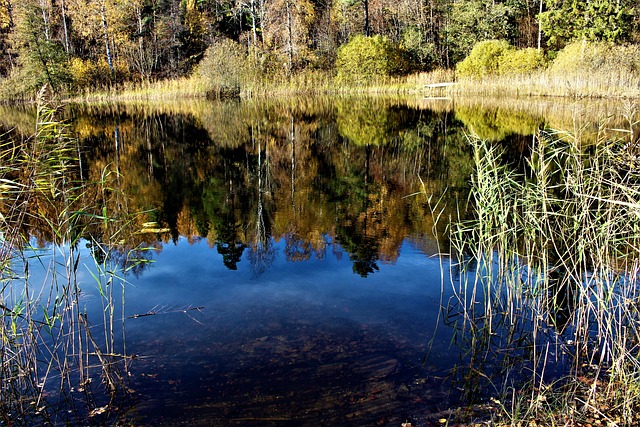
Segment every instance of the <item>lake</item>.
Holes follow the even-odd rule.
[[[469,338],[459,320],[458,287],[479,271],[474,267],[463,269],[451,250],[451,221],[470,220],[470,185],[475,163],[469,137],[472,133],[502,148],[504,165],[522,171],[531,155],[533,136],[542,128],[578,131],[595,140],[602,118],[609,117],[606,128],[623,129],[625,104],[566,103],[555,100],[516,101],[506,104],[488,100],[446,100],[336,97],[213,102],[182,101],[171,104],[71,105],[57,113],[67,124],[80,160],[75,178],[92,186],[87,192],[105,216],[82,211],[83,218],[101,219],[84,227],[76,243],[55,245],[55,232],[36,221],[26,227],[38,262],[31,261],[29,279],[31,291],[48,295],[51,266],[73,253],[78,296],[74,306],[91,332],[78,342],[101,349],[85,354],[85,377],[73,376],[63,387],[53,374],[42,383],[50,398],[42,410],[53,424],[187,425],[398,426],[407,421],[419,426],[442,425],[441,419],[485,419],[499,410],[493,399],[498,383],[518,385],[528,378],[530,342],[526,323],[507,344],[501,339],[502,326],[484,346]],[[16,134],[31,132],[34,112],[3,107],[2,126]],[[117,366],[117,393],[106,393],[104,371],[97,367],[109,355]],[[558,356],[545,375],[552,379],[564,374],[566,360],[557,346]],[[4,286],[2,301],[15,301],[19,292]],[[551,331],[549,341],[557,342],[563,331]]]

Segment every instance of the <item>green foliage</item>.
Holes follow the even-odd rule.
[[[480,77],[498,74],[503,55],[507,54],[514,49],[509,43],[503,40],[488,40],[476,44],[469,55],[461,62],[457,64],[456,69],[457,73],[463,77]]]
[[[71,77],[68,71],[67,55],[61,45],[45,37],[45,27],[41,17],[42,11],[36,7],[25,6],[23,12],[24,16],[17,28],[13,42],[14,47],[19,53],[19,60],[22,67],[16,79],[25,91],[34,91],[47,84],[56,90],[70,82]]]
[[[505,4],[500,2],[481,0],[454,2],[451,6],[450,21],[445,30],[444,36],[446,41],[448,61],[453,64],[457,63],[467,56],[471,48],[481,41],[495,39],[509,39],[515,31],[513,24],[513,10]]]
[[[497,142],[504,141],[509,135],[534,135],[542,125],[542,120],[526,113],[511,110],[503,108],[488,109],[475,107],[464,107],[456,108],[455,113],[456,119],[460,120],[472,134],[483,140]]]
[[[13,70],[8,77],[2,83],[0,87],[1,96],[7,99],[23,99],[32,97],[38,89],[46,85],[56,91],[60,89],[68,87],[72,80],[66,60],[66,55],[58,49],[52,44],[47,44],[42,46],[38,53],[34,52],[20,58],[20,67]]]
[[[546,62],[543,54],[535,49],[531,48],[525,49],[516,49],[504,40],[490,40],[476,44],[468,57],[461,62],[457,64],[456,70],[459,76],[476,78],[488,76],[523,74],[530,73],[544,66]]]
[[[206,86],[206,90],[210,96],[236,96],[240,94],[241,88],[250,82],[255,76],[255,69],[243,45],[229,39],[221,39],[208,48],[203,59],[198,66],[194,74],[204,81]]]
[[[553,73],[560,74],[577,74],[588,75],[594,73],[606,74],[621,73],[637,73],[640,69],[640,46],[636,45],[623,46],[602,42],[598,43],[582,42],[576,42],[568,45],[558,53],[551,65],[550,69]]]
[[[417,26],[409,26],[403,31],[402,36],[401,47],[407,52],[410,65],[417,70],[428,70],[436,60],[436,49],[433,43],[426,42],[423,32]]]
[[[499,61],[499,71],[501,75],[527,74],[546,66],[546,59],[542,52],[533,48],[527,48],[525,49],[511,49],[504,52]]]
[[[355,37],[348,43],[339,48],[336,62],[337,82],[348,84],[369,83],[377,79],[401,74],[407,71],[407,63],[404,52],[386,37],[380,36],[367,37],[359,35]]]
[[[353,105],[350,101],[347,105],[338,104],[337,115],[336,121],[339,133],[349,140],[352,143],[358,146],[364,146],[368,145],[377,146],[383,146],[388,144],[396,137],[397,129],[394,117],[391,116],[390,110],[374,107],[369,103]]]
[[[16,25],[10,36],[12,51],[17,54],[19,67],[14,68],[8,79],[4,82],[3,95],[11,97],[22,97],[26,95],[31,95],[46,84],[54,90],[65,88],[71,81],[71,76],[68,69],[68,57],[61,44],[47,36],[48,27],[44,22],[42,17],[44,12],[37,4],[25,3],[16,7]]]
[[[28,89],[34,90],[45,84],[49,84],[52,88],[57,89],[66,85],[71,82],[71,77],[68,71],[67,57],[61,45],[49,42],[42,42],[33,50],[27,55],[23,57],[24,72],[23,77]]]
[[[607,0],[587,1],[573,0],[569,1],[557,0],[549,0],[547,4],[548,10],[539,15],[541,29],[548,38],[549,45],[561,47],[575,40],[621,42],[629,39],[632,30],[633,16],[633,4],[628,0]]]
[[[415,131],[415,126],[411,124],[413,119],[408,110],[386,105],[382,102],[366,99],[355,102],[351,100],[336,103],[336,123],[340,134],[354,144],[358,146],[385,146],[395,141],[399,141],[404,139],[408,131]]]

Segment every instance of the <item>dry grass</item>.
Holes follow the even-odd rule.
[[[366,85],[337,85],[330,73],[321,71],[305,71],[294,75],[290,78],[281,78],[271,81],[258,81],[246,84],[239,93],[240,98],[277,96],[303,94],[418,94],[426,96],[465,98],[471,96],[481,96],[519,98],[544,97],[558,97],[570,99],[597,99],[601,98],[622,99],[640,98],[640,75],[622,72],[614,73],[607,72],[597,73],[563,73],[547,70],[525,75],[499,76],[476,79],[457,79],[453,70],[438,69],[431,72],[424,72],[372,82]],[[104,91],[88,92],[70,99],[76,102],[89,102],[163,100],[205,98],[210,90],[205,82],[195,77],[184,77],[154,82],[127,83],[115,89]],[[455,82],[455,85],[434,89],[424,88],[427,84]]]
[[[528,75],[486,77],[481,79],[459,79],[457,85],[450,88],[446,93],[451,96],[484,95],[518,97],[562,97],[575,99],[580,98],[617,98],[624,99],[640,97],[640,75],[620,72],[616,75],[608,72],[598,73],[558,73],[551,71],[542,71]]]

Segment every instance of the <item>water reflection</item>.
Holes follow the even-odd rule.
[[[433,227],[424,198],[411,195],[426,189],[437,197],[443,196],[445,187],[464,191],[470,163],[463,132],[452,115],[419,110],[398,101],[339,99],[322,103],[291,102],[211,104],[204,115],[172,115],[125,107],[101,111],[98,118],[89,110],[72,110],[72,125],[85,148],[84,173],[92,180],[102,179],[107,169],[115,172],[113,184],[130,197],[125,201],[114,201],[116,210],[126,202],[128,211],[149,212],[145,219],[171,231],[157,236],[164,241],[176,241],[181,235],[193,242],[203,238],[223,256],[223,264],[230,269],[237,269],[246,250],[255,275],[269,269],[274,260],[273,243],[285,239],[287,260],[296,261],[323,256],[329,239],[338,243],[352,261],[354,273],[365,277],[379,270],[379,264],[396,262],[403,239],[430,234]]]
[[[452,278],[459,286],[487,266],[473,260],[432,257],[449,249],[449,218],[463,219],[475,160],[466,134],[473,132],[504,148],[501,162],[522,169],[529,157],[531,134],[550,120],[542,115],[466,105],[434,105],[421,101],[335,98],[186,104],[153,106],[71,107],[66,112],[72,131],[78,136],[82,155],[77,180],[100,184],[88,187],[86,197],[97,201],[103,211],[85,212],[91,220],[81,226],[85,256],[125,273],[133,286],[123,286],[122,301],[109,302],[113,319],[127,319],[127,354],[135,354],[135,368],[128,373],[131,413],[117,416],[157,425],[208,421],[214,425],[264,425],[264,421],[295,425],[397,425],[407,417],[436,424],[459,394],[472,400],[487,392],[488,374],[517,381],[535,349],[528,322],[513,322],[498,311],[491,318],[480,310],[465,318],[476,305],[443,287]],[[55,240],[45,224],[32,223],[25,232],[37,236],[40,246]],[[571,311],[571,298],[558,270],[557,305]],[[85,287],[82,305],[101,312],[99,291]],[[442,310],[444,298],[446,330],[434,330]],[[567,321],[566,313],[558,311],[554,321],[559,331]],[[3,120],[27,121],[28,112],[22,111]],[[126,225],[116,229],[107,218],[124,218]]]

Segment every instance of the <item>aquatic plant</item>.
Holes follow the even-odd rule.
[[[596,145],[584,145],[578,136],[564,132],[540,131],[534,139],[532,153],[523,170],[517,171],[505,161],[501,148],[494,143],[471,137],[475,164],[470,203],[475,218],[467,221],[454,221],[451,225],[452,255],[456,261],[453,272],[455,293],[446,310],[446,321],[459,332],[457,339],[464,351],[460,373],[464,373],[465,390],[471,391],[485,386],[497,396],[493,404],[511,425],[530,419],[545,423],[565,422],[572,424],[600,419],[612,425],[632,425],[638,421],[640,365],[637,358],[640,339],[640,317],[637,307],[640,296],[638,283],[640,262],[640,173],[638,169],[638,142],[632,131],[620,131],[626,138],[614,138],[603,128]]]
[[[83,180],[78,142],[69,136],[63,123],[55,119],[56,111],[45,103],[41,92],[34,134],[27,138],[4,134],[0,148],[0,230],[1,234],[0,261],[2,267],[0,279],[0,385],[0,421],[9,425],[34,425],[46,422],[57,424],[90,417],[107,417],[113,401],[126,392],[127,365],[131,358],[116,338],[123,330],[115,308],[114,292],[126,282],[126,273],[146,260],[135,255],[140,251],[117,247],[123,221],[127,222],[127,216],[110,212],[103,199],[94,197],[96,188],[106,194],[113,192],[106,181],[90,184]],[[87,251],[81,248],[81,239],[87,239],[94,265],[89,270],[97,283],[103,307],[98,321],[84,308],[81,296],[89,284],[79,280],[79,273],[87,259]]]

